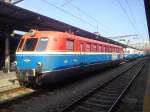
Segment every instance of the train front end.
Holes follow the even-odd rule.
[[[48,44],[48,37],[44,35],[40,35],[42,34],[35,32],[37,31],[31,31],[23,36],[20,41],[19,45],[16,52],[16,66],[17,70],[16,71],[18,80],[21,86],[27,86],[40,85],[41,83],[41,73],[47,69],[45,65],[43,64],[46,62],[46,58],[44,54],[46,52]]]

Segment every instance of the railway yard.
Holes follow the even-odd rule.
[[[88,77],[77,78],[76,80],[67,81],[65,84],[55,85],[51,87],[46,87],[45,89],[41,89],[33,90],[25,88],[19,87],[13,89],[7,90],[0,92],[1,99],[0,108],[1,112],[39,112],[77,112],[99,112],[97,111],[110,112],[114,111],[121,112],[125,112],[132,111],[139,112],[145,108],[147,102],[144,102],[144,94],[146,94],[146,88],[150,85],[146,85],[148,74],[148,69],[150,68],[149,63],[145,63],[150,59],[146,58],[142,58],[134,61],[122,64],[116,67],[110,68],[107,70],[93,72],[86,74]]]
[[[74,0],[61,0],[57,1],[39,0],[36,1],[32,0],[30,2],[26,0],[0,0],[0,112],[150,112],[150,35],[150,0],[140,0],[131,2],[130,0],[102,1],[95,0],[86,2]],[[102,18],[104,21],[100,22]],[[77,6],[73,4],[78,4]]]

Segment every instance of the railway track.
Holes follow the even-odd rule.
[[[113,79],[106,83],[102,86],[95,88],[95,89],[76,101],[69,105],[65,108],[60,111],[63,112],[112,112],[113,110],[116,106],[124,94],[128,89],[136,77],[137,77],[144,65],[144,62],[140,62],[142,63],[139,63],[134,66],[129,70],[125,72],[119,76]]]
[[[128,66],[123,67],[116,72],[112,73],[113,75],[112,74],[113,77],[106,78],[97,85],[100,87],[95,86],[94,88],[90,89],[87,91],[79,97],[75,97],[75,96],[79,96],[74,94],[73,97],[78,99],[71,99],[70,95],[73,93],[71,93],[72,89],[72,85],[66,85],[70,87],[65,87],[58,89],[50,90],[46,90],[26,92],[25,94],[20,95],[18,94],[18,96],[5,101],[0,103],[0,111],[3,110],[3,109],[8,111],[9,112],[21,112],[19,111],[26,112],[32,112],[34,109],[34,112],[39,112],[41,108],[42,109],[41,112],[43,111],[45,112],[55,112],[53,111],[60,112],[77,111],[91,112],[96,108],[96,106],[92,107],[93,106],[89,103],[89,104],[86,109],[86,106],[81,108],[85,108],[85,110],[78,110],[78,108],[81,109],[78,106],[88,98],[88,99],[93,96],[92,95],[96,94],[96,91],[98,91],[105,87],[115,80],[117,80],[121,74],[125,77],[123,74],[128,74],[129,69],[132,70],[132,71],[130,71],[130,75],[135,69],[137,70],[135,71],[142,69],[142,67],[144,64],[145,63],[141,60],[142,61],[136,61],[130,64],[128,64]],[[12,93],[14,92],[14,94],[18,93],[19,93],[19,91],[28,91],[28,89],[26,88],[20,88],[21,90],[18,89],[14,90],[11,90],[0,94],[1,97],[1,94]],[[102,93],[99,96],[106,95],[101,98],[111,98],[111,96],[113,96],[110,89],[110,93]],[[112,102],[108,100],[100,103],[104,106],[104,107],[109,104],[109,106],[111,105],[112,107],[112,104],[109,103]],[[24,107],[28,107],[29,110],[27,111],[23,110]],[[79,89],[80,84],[76,84],[79,86],[77,88]],[[42,105],[39,107],[35,106],[37,105]],[[133,70],[132,69],[134,66],[135,68],[134,70]],[[103,99],[99,100],[101,101],[105,100]],[[71,103],[69,103],[69,100],[71,100]],[[136,63],[141,63],[140,65],[138,64]],[[111,88],[111,86],[106,89]],[[91,102],[91,100],[89,100],[88,102]],[[59,100],[60,98],[61,95],[61,100]],[[28,95],[26,95],[27,92]],[[75,109],[76,107],[77,109],[77,110]],[[90,78],[89,79],[91,82]],[[114,90],[115,92],[115,87]],[[100,101],[95,101],[98,102]],[[98,105],[100,104],[95,104]],[[61,105],[60,107],[58,106]],[[30,106],[30,110],[29,108]],[[48,107],[48,111],[47,110]]]

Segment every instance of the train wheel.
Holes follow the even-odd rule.
[[[22,72],[17,72],[16,74],[18,75],[16,75],[20,86],[23,87],[28,87],[29,84],[26,82],[26,77],[24,73]]]

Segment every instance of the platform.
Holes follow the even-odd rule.
[[[0,92],[8,89],[15,88],[19,86],[16,76],[15,72],[5,73],[2,71],[0,71]]]

